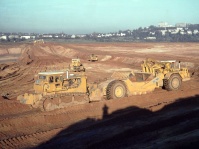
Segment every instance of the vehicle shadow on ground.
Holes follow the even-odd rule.
[[[147,109],[142,109],[138,107],[129,107],[124,109],[118,110],[114,112],[109,114],[109,107],[105,104],[102,110],[102,119],[88,118],[74,124],[63,130],[54,137],[48,141],[43,143],[36,147],[36,149],[59,148],[65,149],[66,148],[93,148],[138,148],[193,148],[197,148],[199,145],[198,137],[199,139],[199,94],[193,97],[180,99],[174,103],[171,104],[164,107],[159,111],[153,112]]]

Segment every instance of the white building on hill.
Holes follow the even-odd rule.
[[[2,35],[1,37],[0,35],[0,39],[3,40],[7,40],[7,36],[6,35]]]
[[[170,25],[166,22],[160,22],[159,24],[158,22],[158,27],[172,27],[172,25]]]

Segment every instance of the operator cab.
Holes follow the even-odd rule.
[[[51,83],[58,82],[63,79],[63,74],[64,76],[65,72],[42,72],[38,73],[38,80],[36,81],[37,83],[39,79],[39,81],[43,81]]]
[[[168,69],[172,68],[173,69],[180,69],[180,61],[178,62],[175,60],[168,60],[164,61],[159,61],[165,64],[165,68]]]

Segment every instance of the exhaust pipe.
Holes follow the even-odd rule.
[[[181,67],[181,63],[180,65],[181,61],[179,61],[179,70]]]
[[[69,77],[69,73],[70,72],[66,71],[66,76],[67,80]]]

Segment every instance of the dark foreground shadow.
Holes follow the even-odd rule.
[[[58,149],[91,148],[97,148],[101,149],[110,148],[112,149],[117,148],[152,148],[157,149],[161,148],[165,149],[170,148],[170,149],[179,148],[198,148],[199,144],[199,95],[184,99],[180,99],[174,103],[166,106],[160,110],[156,112],[152,112],[146,109],[142,109],[138,107],[130,107],[120,110],[118,110],[110,114],[108,112],[109,107],[105,104],[102,110],[103,115],[101,119],[88,118],[74,124],[63,130],[53,138],[46,142],[36,147],[36,149]]]

